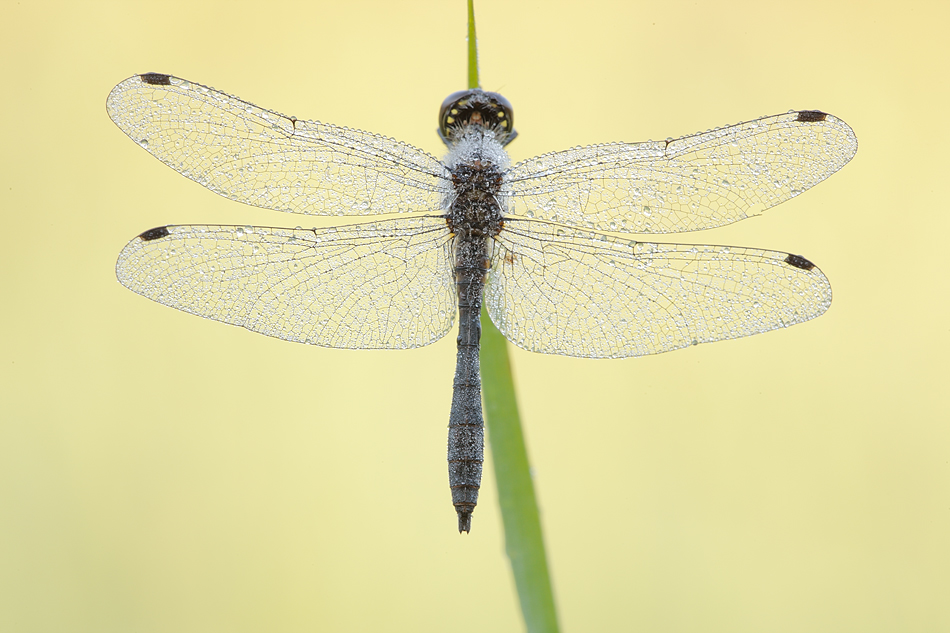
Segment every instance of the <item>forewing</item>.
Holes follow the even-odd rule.
[[[449,233],[443,218],[405,218],[389,221],[313,230],[223,226],[171,226],[152,229],[133,239],[120,253],[116,268],[119,281],[129,289],[170,307],[286,340],[331,347],[372,349],[421,347],[443,337],[453,323],[456,303],[454,283],[448,251]]]
[[[660,353],[696,344],[746,336],[806,321],[822,314],[831,305],[831,285],[819,269],[802,257],[774,251],[716,246],[641,243],[534,221],[509,220],[494,241],[493,259],[486,288],[486,303],[493,322],[510,341],[529,351],[595,358],[615,358]]]
[[[829,114],[813,111],[794,111],[667,141],[594,145],[547,154],[516,164],[508,173],[506,179],[511,208],[515,214],[606,231],[641,233],[665,233],[709,229],[741,220],[798,195],[836,172],[854,156],[858,146],[853,131],[845,122]]]
[[[442,162],[420,149],[379,135],[312,121],[302,121],[259,107],[213,89],[175,77],[151,73],[133,76],[114,87],[107,100],[107,111],[118,127],[155,157],[187,177],[228,198],[259,207],[311,215],[359,215],[438,210],[444,181]]]

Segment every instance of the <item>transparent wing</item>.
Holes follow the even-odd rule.
[[[311,215],[357,215],[438,210],[444,181],[442,163],[426,152],[396,140],[365,132],[312,121],[301,121],[256,106],[216,90],[175,77],[151,73],[133,76],[114,87],[107,100],[107,112],[118,127],[154,156],[187,177],[225,197],[259,207]]]
[[[852,129],[837,117],[816,111],[803,111],[771,116],[673,140],[638,143],[615,143],[583,147],[547,154],[516,164],[506,175],[511,208],[514,214],[607,231],[642,233],[665,233],[710,229],[746,218],[795,196],[817,184],[844,166],[857,152],[857,142]]]
[[[282,339],[336,348],[408,348],[426,345],[444,336],[454,321],[456,297],[448,249],[450,236],[443,218],[403,218],[395,220],[315,230],[222,226],[171,226],[152,229],[133,239],[120,253],[116,268],[119,281],[128,288],[155,301],[186,312],[235,325]]]
[[[780,252],[717,246],[641,243],[539,222],[509,219],[494,242],[494,253],[486,289],[486,304],[493,322],[510,341],[529,351],[598,358],[615,358],[660,353],[696,344],[746,336],[806,321],[825,313],[833,299],[828,279],[805,258]]]

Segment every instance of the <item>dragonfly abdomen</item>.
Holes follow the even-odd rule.
[[[477,502],[483,464],[483,423],[479,361],[480,322],[479,318],[486,271],[486,239],[470,238],[456,240],[456,262],[455,270],[459,309],[459,326],[457,360],[449,425],[448,450],[449,481],[454,505],[458,514],[459,531],[470,532],[471,515]]]

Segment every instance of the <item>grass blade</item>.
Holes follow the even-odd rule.
[[[507,341],[492,323],[482,307],[481,366],[486,422],[505,534],[506,552],[509,558],[527,630],[531,633],[546,633],[558,631],[557,618],[543,540],[540,519],[519,416],[508,354]]]
[[[559,630],[543,540],[540,519],[517,405],[506,340],[493,324],[483,306],[481,314],[482,329],[480,363],[483,386],[484,409],[505,534],[506,552],[509,558],[527,630],[531,633],[555,633]],[[475,22],[473,0],[468,0],[468,85],[470,89],[479,87]]]

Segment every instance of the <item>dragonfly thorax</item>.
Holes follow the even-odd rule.
[[[501,230],[503,213],[500,196],[504,180],[504,171],[508,166],[508,157],[499,141],[483,127],[471,124],[462,133],[446,160],[446,164],[449,169],[453,193],[448,208],[447,221],[452,232],[463,237],[493,237]]]

